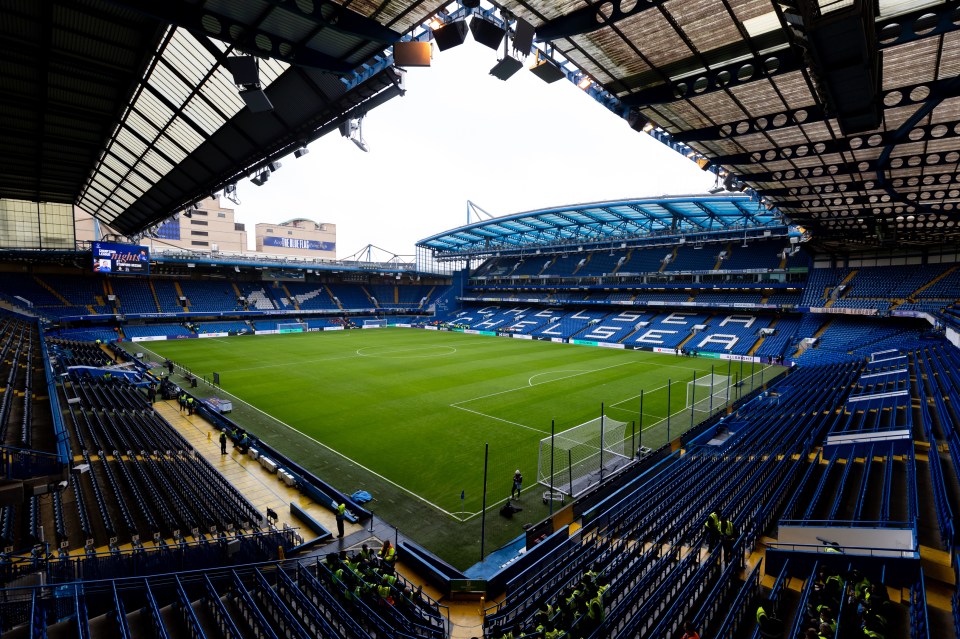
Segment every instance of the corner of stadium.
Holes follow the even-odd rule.
[[[619,638],[960,638],[960,566],[955,515],[960,509],[960,89],[957,76],[960,18],[956,2],[545,1],[119,0],[0,0],[0,163],[0,632],[5,637]],[[470,40],[502,52],[490,74],[501,81],[528,70],[543,81],[572,83],[605,108],[594,117],[623,119],[624,135],[647,136],[713,178],[710,192],[572,203],[494,217],[468,201],[468,224],[423,237],[407,257],[368,247],[338,260],[337,226],[302,217],[248,228],[233,217],[244,180],[270,190],[270,177],[324,136],[338,134],[368,152],[360,124],[367,115],[407,91],[405,73]]]

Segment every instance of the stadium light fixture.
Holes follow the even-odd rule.
[[[490,70],[489,74],[503,81],[507,80],[523,67],[522,62],[506,54],[503,59],[499,60],[495,66]]]
[[[298,159],[309,153],[308,148],[304,145],[294,151],[294,156]]]
[[[630,127],[634,130],[639,132],[648,133],[653,130],[656,126],[654,122],[645,116],[637,109],[632,109],[627,116],[627,120]]]
[[[251,112],[256,113],[272,111],[274,107],[263,90],[260,82],[257,58],[247,55],[227,57],[224,63],[230,72],[234,83],[240,89],[239,94]]]
[[[538,61],[533,67],[529,67],[531,72],[545,82],[549,84],[560,80],[565,77],[565,73],[561,67],[555,62],[549,59],[539,59],[538,55]]]
[[[505,29],[479,15],[474,15],[469,26],[471,32],[474,38],[477,42],[497,51],[501,42],[507,34]]]
[[[465,20],[458,20],[445,24],[436,17],[430,21],[430,26],[435,43],[440,51],[444,51],[460,45],[464,43],[467,35],[468,27]]]
[[[592,80],[588,77],[584,75],[579,81],[577,85],[581,90],[587,90],[592,84]]]
[[[340,124],[339,129],[343,137],[347,137],[361,150],[365,152],[369,152],[369,147],[363,139],[362,132],[362,123],[364,116],[360,116],[359,118],[346,121]]]
[[[251,182],[257,186],[261,186],[268,181],[270,176],[271,172],[269,168],[264,168],[264,169],[251,178]]]

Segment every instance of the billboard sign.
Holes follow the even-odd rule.
[[[92,242],[92,262],[94,272],[108,274],[128,274],[149,275],[149,249],[145,246],[105,242]]]
[[[292,249],[300,249],[320,251],[335,251],[336,246],[334,242],[329,242],[306,239],[301,239],[288,237],[266,236],[263,239],[263,247],[276,247]]]

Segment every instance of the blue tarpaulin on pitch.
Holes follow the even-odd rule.
[[[370,493],[364,490],[358,490],[351,495],[351,499],[357,504],[361,504],[369,502],[373,499]]]

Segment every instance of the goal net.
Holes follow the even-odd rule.
[[[627,424],[604,416],[571,428],[554,436],[542,439],[539,444],[538,483],[553,490],[573,497],[577,497],[598,484],[603,478],[621,470],[630,462],[633,454],[626,430]]]
[[[726,406],[730,398],[735,398],[735,390],[730,388],[730,377],[723,375],[707,373],[687,383],[687,395],[686,408],[706,414],[711,414]]]
[[[387,321],[384,319],[363,319],[363,328],[378,328],[387,326]]]
[[[277,328],[279,333],[283,334],[286,333],[296,333],[307,332],[308,328],[306,323],[302,322],[290,322],[288,323],[278,323]]]

